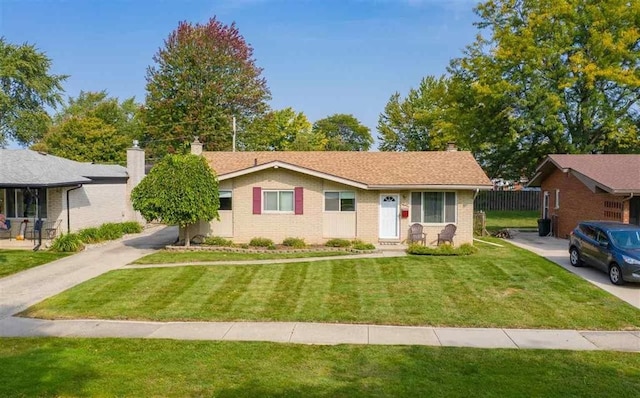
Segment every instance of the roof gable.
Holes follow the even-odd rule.
[[[295,171],[367,189],[391,187],[452,187],[480,189],[490,189],[491,182],[470,153],[462,151],[438,152],[279,152],[207,152],[203,154],[212,168],[217,173],[220,181],[272,167],[282,167]]]
[[[529,184],[531,186],[540,186],[543,180],[556,168],[566,172],[571,172],[593,191],[597,188],[613,194],[640,193],[640,155],[626,154],[552,154],[545,159],[536,170],[536,174]]]

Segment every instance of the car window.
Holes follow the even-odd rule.
[[[640,231],[614,231],[610,233],[613,242],[618,246],[625,249],[640,249]]]
[[[583,234],[585,234],[588,238],[596,240],[596,232],[594,228],[590,226],[586,225],[580,225],[580,227],[579,227]]]
[[[597,241],[600,243],[608,243],[609,241],[609,240],[605,232],[598,230],[597,233]]]

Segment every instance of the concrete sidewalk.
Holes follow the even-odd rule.
[[[282,322],[153,322],[96,320],[45,320],[11,317],[0,320],[0,337],[31,337],[35,336],[101,338],[136,338],[225,341],[251,341],[325,345],[346,344],[369,345],[409,345],[525,349],[598,350],[607,350],[640,352],[640,332],[610,331],[542,330],[521,329],[416,327],[400,326]]]
[[[535,253],[559,265],[569,271],[583,278],[589,282],[602,289],[636,307],[640,309],[640,283],[628,283],[622,286],[614,285],[610,282],[607,274],[591,267],[574,267],[570,265],[568,249],[568,240],[551,237],[540,237],[537,232],[521,232],[516,234],[513,238],[505,241]]]

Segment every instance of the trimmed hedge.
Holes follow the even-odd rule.
[[[473,254],[477,252],[477,248],[472,245],[467,243],[456,247],[447,244],[435,247],[424,246],[419,244],[414,244],[410,244],[406,252],[409,254],[418,255],[447,256],[452,256],[469,255]]]
[[[203,244],[213,246],[229,247],[233,246],[233,242],[230,240],[217,236],[214,236],[210,237],[206,237]]]
[[[334,238],[329,240],[325,243],[325,246],[330,247],[347,247],[351,246],[351,242],[349,240],[345,239]]]
[[[127,234],[134,233],[138,233],[142,231],[142,226],[136,222],[126,222],[122,223],[106,223],[98,227],[93,227],[82,229],[76,233],[64,234],[56,238],[52,243],[51,249],[56,251],[65,252],[75,252],[81,250],[85,244],[99,243],[105,241],[118,239]]]
[[[296,248],[305,248],[306,246],[304,239],[300,238],[296,238],[290,237],[283,240],[282,245],[284,246]]]

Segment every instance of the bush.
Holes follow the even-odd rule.
[[[78,234],[72,233],[67,234],[63,234],[54,239],[51,246],[51,250],[59,252],[77,252],[85,248],[81,239]]]
[[[306,244],[302,238],[296,238],[291,237],[284,239],[282,243],[283,245],[284,246],[296,248],[305,248]]]
[[[211,236],[213,237],[206,237],[203,244],[207,245],[225,247],[231,247],[233,244],[233,242],[224,238],[216,236]]]
[[[351,242],[348,240],[344,239],[334,238],[335,239],[331,239],[325,243],[325,246],[330,247],[347,247],[351,246]]]
[[[273,247],[275,248],[274,243],[271,239],[265,238],[261,238],[257,237],[252,239],[249,243],[249,246],[256,247],[264,247],[268,248]]]
[[[99,234],[102,239],[100,240],[113,240],[118,239],[124,235],[123,230],[121,224],[111,223],[105,223],[99,227]]]
[[[143,228],[141,224],[137,222],[133,221],[129,221],[131,222],[126,222],[120,223],[120,224],[123,234],[131,234],[138,233],[142,232]]]
[[[77,234],[80,240],[85,243],[97,243],[103,240],[100,233],[99,229],[96,227],[90,227],[92,228],[81,229]]]
[[[455,246],[445,244],[440,246],[434,247],[423,246],[419,244],[410,244],[407,250],[407,254],[422,255],[445,256],[450,256],[469,255],[473,254],[477,252],[477,248],[470,244],[464,244],[458,247],[453,247]]]
[[[376,249],[375,245],[370,243],[366,243],[358,239],[351,241],[352,248],[356,250],[374,250]]]

